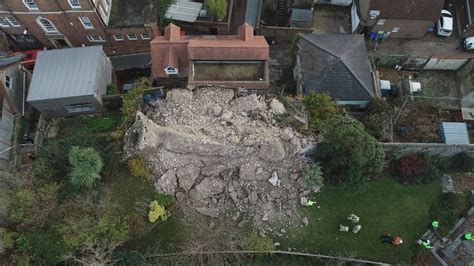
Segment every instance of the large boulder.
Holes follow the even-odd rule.
[[[226,183],[221,179],[219,178],[205,177],[199,184],[195,186],[194,190],[195,194],[195,197],[202,199],[214,196],[221,194],[226,186]]]
[[[157,180],[155,182],[155,186],[160,193],[173,195],[174,196],[176,191],[177,185],[177,181],[176,172],[170,169]]]
[[[179,169],[176,174],[179,185],[183,190],[188,191],[190,190],[195,183],[196,179],[198,178],[200,173],[200,169],[198,167],[192,166],[188,166],[190,167],[184,167]]]
[[[274,114],[279,115],[284,114],[286,111],[284,106],[281,102],[276,99],[272,99],[269,105],[270,109]]]
[[[279,162],[285,158],[285,151],[283,146],[278,140],[274,139],[272,140],[268,140],[260,146],[259,155],[260,158],[268,162]]]
[[[237,113],[256,111],[260,111],[265,109],[265,105],[259,100],[257,95],[253,94],[246,96],[237,98],[234,103],[234,111]]]

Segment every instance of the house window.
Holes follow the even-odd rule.
[[[58,33],[58,31],[54,24],[49,20],[44,18],[39,17],[37,20],[37,22],[43,29],[46,33]]]
[[[7,17],[6,16],[6,20],[14,27],[20,27],[20,24],[18,22],[15,17],[11,16]]]
[[[384,25],[385,21],[385,19],[379,19],[377,23],[377,25]]]
[[[177,75],[178,73],[178,69],[174,67],[170,66],[169,66],[164,69],[164,70],[167,76],[168,75]]]
[[[30,10],[37,10],[39,9],[34,0],[23,0],[24,5]]]
[[[105,40],[102,36],[98,35],[89,35],[91,36],[87,36],[87,37],[90,42],[105,42]]]
[[[11,90],[13,85],[13,80],[10,76],[6,75],[5,78],[5,86]]]
[[[150,34],[148,33],[142,33],[141,36],[142,39],[145,40],[150,40],[151,38]]]
[[[0,27],[10,27],[10,25],[5,18],[0,18]]]
[[[121,34],[115,34],[114,36],[113,34],[115,41],[124,41],[124,36]]]
[[[81,103],[77,104],[73,104],[66,106],[67,112],[70,113],[88,112],[97,110],[96,109],[96,108],[93,104],[87,103]]]
[[[72,9],[73,8],[81,8],[81,6],[79,2],[79,0],[68,0],[68,2]]]
[[[80,16],[82,17],[79,17],[80,20],[85,29],[94,29],[94,27],[89,17]]]
[[[401,27],[394,27],[392,31],[394,33],[395,33],[399,32],[400,28]]]
[[[138,40],[138,39],[136,35],[137,34],[127,34],[128,39],[131,40]]]

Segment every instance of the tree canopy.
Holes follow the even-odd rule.
[[[325,122],[322,132],[325,139],[318,146],[316,156],[317,161],[321,162],[324,175],[326,181],[331,184],[345,184],[356,185],[361,184],[370,179],[370,177],[379,175],[382,171],[384,162],[385,154],[380,144],[370,135],[365,130],[361,123],[349,117],[335,116]]]

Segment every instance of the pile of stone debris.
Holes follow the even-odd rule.
[[[277,99],[268,99],[254,94],[243,97],[235,97],[233,90],[213,87],[192,90],[186,89],[173,90],[167,93],[166,98],[158,100],[155,104],[157,108],[146,116],[138,112],[136,121],[126,134],[125,155],[129,157],[139,154],[145,158],[155,177],[154,184],[160,192],[174,195],[179,205],[190,207],[203,214],[213,217],[231,213],[232,218],[240,225],[250,222],[260,225],[291,220],[298,221],[299,215],[296,211],[298,204],[311,193],[299,172],[309,160],[299,152],[308,145],[308,139],[289,127],[280,128],[276,120],[278,116],[285,113],[285,107]]]

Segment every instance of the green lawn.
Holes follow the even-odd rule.
[[[324,187],[313,200],[317,202],[316,206],[306,207],[304,211],[310,222],[308,226],[288,229],[289,240],[280,239],[284,251],[288,247],[295,248],[299,251],[332,255],[349,256],[354,256],[358,258],[390,263],[408,262],[417,248],[416,240],[428,229],[429,221],[429,208],[438,201],[441,191],[439,182],[421,185],[401,185],[391,178],[385,177],[380,180],[371,182],[362,191],[356,191],[346,188]],[[359,215],[362,228],[358,235],[351,232],[339,232],[339,224],[350,225],[351,222],[345,219],[352,213]],[[400,236],[404,242],[400,247],[381,243],[380,236],[385,233]]]

